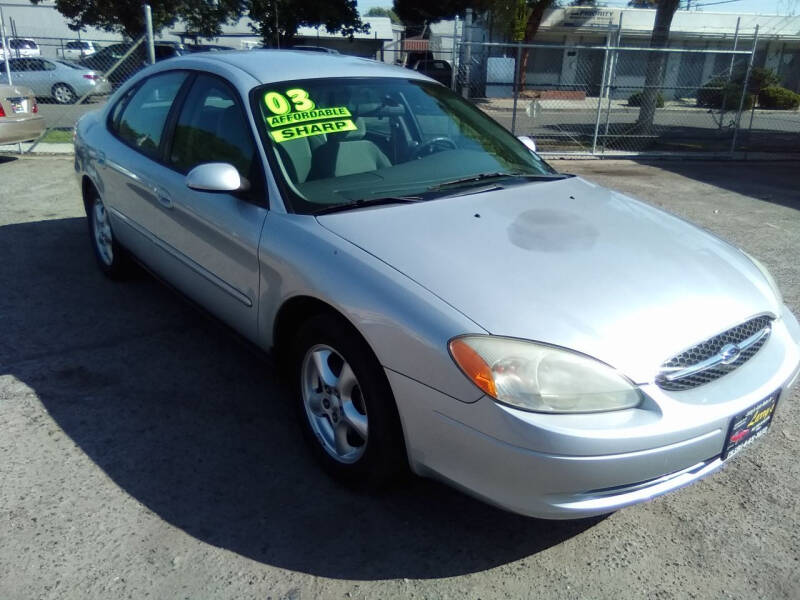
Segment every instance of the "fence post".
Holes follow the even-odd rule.
[[[727,89],[731,79],[736,55],[732,53],[725,86],[723,88],[722,101],[720,109],[720,116],[719,127],[721,130],[724,124],[725,112],[725,108],[727,100]],[[733,41],[733,51],[735,52],[737,48],[740,23],[742,17],[738,17]]]
[[[150,65],[155,64],[155,60],[154,41],[151,8],[149,4],[144,4],[145,21],[146,29],[146,38],[148,57]]]
[[[521,62],[521,53],[522,49],[521,42],[517,42],[517,48],[515,65],[513,89],[513,106],[511,130],[512,135],[515,135],[515,129],[517,112],[517,108],[519,92],[519,69]]]
[[[5,67],[6,77],[9,85],[13,85],[10,69],[10,60],[9,49],[7,42],[5,24],[2,6],[0,6],[0,41],[2,42],[3,54]]]
[[[592,155],[596,154],[597,143],[602,109],[602,103],[605,85],[606,85],[606,77],[608,64],[611,36],[609,27],[609,31],[606,36],[606,43],[604,51],[604,56],[600,88],[599,92],[592,146]]]
[[[618,27],[616,38],[615,48],[611,56],[611,61],[607,93],[606,94],[608,98],[604,130],[604,140],[602,152],[604,155],[606,147],[608,136],[612,97],[611,99],[611,92],[616,80],[616,75],[619,58],[619,53],[622,41],[622,27],[624,12],[620,12]]]
[[[738,133],[740,127],[741,117],[748,90],[749,80],[757,47],[759,31],[759,26],[756,24],[752,50],[750,55],[743,85],[743,88],[739,103],[730,152],[732,158],[735,151],[736,144]]]
[[[455,92],[456,91],[457,73],[458,66],[457,53],[458,43],[457,45],[458,27],[459,18],[457,14],[454,19],[454,24],[452,44],[451,86],[451,90]]]
[[[472,21],[472,8],[467,8],[465,17],[463,37],[465,41],[464,64],[465,62],[465,82],[462,94],[465,98],[469,98],[470,92],[470,81],[471,59],[471,43]]]

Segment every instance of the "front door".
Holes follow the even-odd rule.
[[[263,174],[252,133],[240,97],[223,79],[206,74],[197,74],[177,114],[170,139],[165,146],[157,182],[159,199],[158,212],[145,226],[158,239],[171,261],[169,280],[246,336],[252,337],[256,332],[259,272],[258,247],[262,227],[267,214]],[[186,187],[185,176],[195,166],[214,162],[231,163],[250,184],[250,191],[235,194],[199,192]]]

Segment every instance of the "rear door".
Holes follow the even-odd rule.
[[[161,168],[159,164],[164,128],[175,100],[187,81],[188,73],[184,71],[172,71],[151,76],[122,96],[112,108],[107,125],[110,135],[104,136],[102,143],[95,143],[96,162],[103,186],[102,192],[104,202],[109,211],[114,232],[121,242],[154,269],[158,270],[160,256],[150,228],[161,216],[156,182]]]

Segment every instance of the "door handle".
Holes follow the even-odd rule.
[[[165,191],[161,190],[157,190],[156,194],[158,201],[162,206],[162,207],[170,209],[174,207],[171,199]]]

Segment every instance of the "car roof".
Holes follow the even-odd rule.
[[[428,80],[425,76],[405,68],[386,64],[374,60],[338,54],[319,53],[310,61],[308,51],[276,50],[246,50],[212,53],[195,53],[187,56],[170,59],[169,63],[173,69],[183,62],[190,62],[197,66],[197,62],[223,63],[239,68],[263,84],[291,80],[336,77],[389,77]]]

